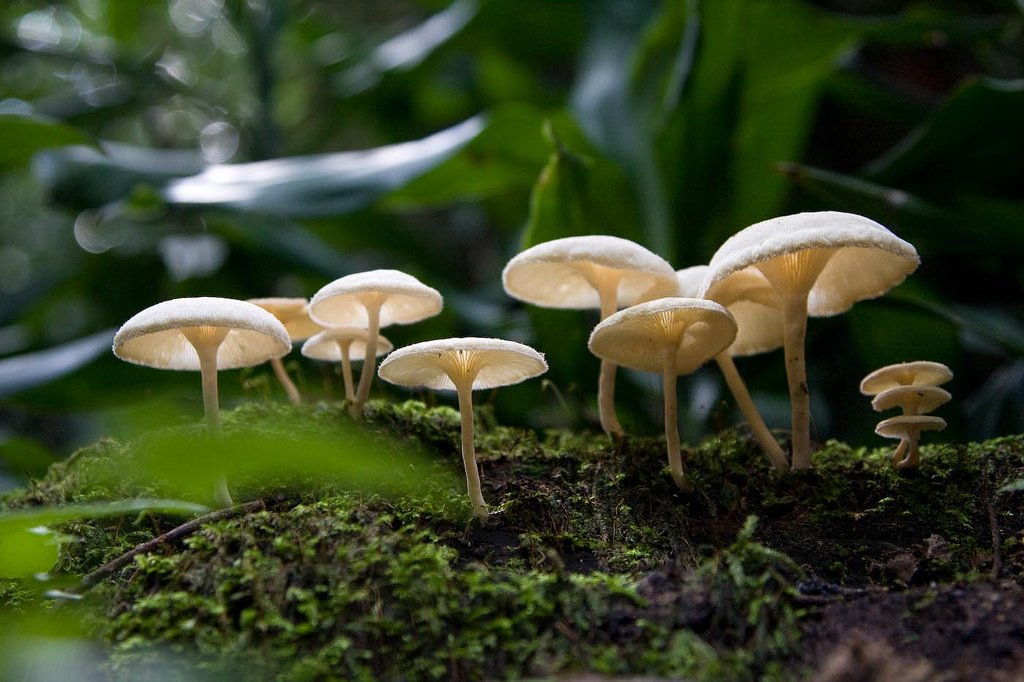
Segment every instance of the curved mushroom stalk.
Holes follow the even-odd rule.
[[[339,340],[337,344],[340,353],[341,359],[345,397],[347,401],[354,401],[355,397],[351,363],[350,350],[352,343],[351,339]]]
[[[892,454],[892,460],[895,467],[900,470],[910,470],[918,467],[920,463],[919,444],[920,433],[926,430],[943,430],[947,423],[940,417],[925,415],[901,415],[881,421],[876,427],[875,433],[884,437],[900,439],[900,443]]]
[[[369,396],[370,387],[376,368],[377,337],[380,329],[380,309],[387,296],[377,293],[369,293],[358,296],[366,310],[368,335],[366,343],[366,356],[355,393],[355,397],[349,408],[349,412],[353,419],[361,420],[363,415],[363,408]]]
[[[600,424],[605,433],[615,441],[619,441],[625,436],[624,431],[617,417],[615,406],[615,386],[617,365],[606,359],[601,359],[598,390],[598,403]],[[600,304],[600,318],[602,321],[617,310],[617,290],[622,272],[591,263],[580,263],[576,265],[585,279],[598,293]]]
[[[778,442],[766,425],[732,359],[728,352],[718,354],[715,359],[740,410],[751,429],[755,438],[775,469],[782,472],[787,469],[789,465],[786,456]]]
[[[301,396],[296,386],[289,376],[280,357],[271,359],[271,365],[275,375],[285,391],[292,405],[297,405],[301,404]]]
[[[462,456],[466,477],[468,491],[474,515],[481,520],[488,518],[488,511],[482,493],[478,467],[475,454],[474,427],[474,418],[472,398],[472,387],[475,376],[455,382],[457,392],[461,423],[461,442]]]
[[[666,442],[668,459],[672,477],[678,489],[685,493],[691,493],[694,489],[685,476],[683,468],[678,427],[677,388],[676,384],[677,379],[676,348],[666,347],[662,349],[662,372],[665,430]]]
[[[918,438],[912,438],[908,437],[901,440],[891,455],[892,464],[898,469],[902,470],[917,467],[919,463],[919,455]]]

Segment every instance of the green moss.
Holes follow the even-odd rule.
[[[993,562],[992,523],[999,524],[1003,566],[1018,573],[1024,562],[1024,529],[1014,512],[1018,493],[996,491],[1024,475],[1024,436],[966,445],[925,445],[920,471],[897,473],[888,462],[890,448],[864,448],[831,441],[815,454],[814,470],[777,474],[742,431],[727,431],[685,450],[686,466],[696,493],[682,496],[667,473],[663,438],[632,436],[615,445],[600,433],[533,432],[496,425],[486,408],[477,417],[477,442],[484,495],[493,513],[483,525],[472,518],[465,498],[456,411],[411,401],[395,405],[370,402],[365,427],[353,427],[342,405],[250,405],[224,414],[225,434],[260,433],[287,459],[320,434],[354,437],[365,430],[421,447],[422,460],[387,460],[402,484],[376,490],[309,472],[295,480],[238,480],[239,497],[265,500],[265,510],[214,524],[136,560],[93,590],[98,626],[112,646],[111,670],[122,679],[141,678],[170,651],[216,673],[245,671],[291,679],[429,679],[540,676],[585,670],[611,675],[639,673],[693,679],[744,679],[785,677],[784,662],[795,654],[803,615],[798,592],[835,582],[892,587],[987,574]],[[156,439],[201,436],[201,425],[155,433],[130,444],[107,439],[52,468],[42,480],[4,500],[7,507],[115,498],[163,492],[164,481],[121,475]],[[63,530],[81,540],[63,545],[57,571],[82,575],[180,521],[144,514],[70,525]]]

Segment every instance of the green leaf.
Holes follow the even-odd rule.
[[[1020,164],[1024,149],[1024,81],[1003,81],[987,78],[969,78],[951,93],[939,108],[901,142],[866,168],[865,177],[874,182],[899,186],[931,196],[941,197],[950,193],[996,195],[1018,199],[1024,191],[1024,177]],[[992,134],[979,134],[979,131],[992,131]]]
[[[523,248],[554,239],[587,234],[609,234],[644,243],[646,235],[640,229],[639,211],[635,205],[629,183],[619,166],[598,155],[591,148],[571,149],[569,144],[584,145],[583,141],[572,128],[556,127],[553,123],[548,125],[548,136],[553,147],[548,160],[534,186],[530,201],[530,212],[522,244]],[[568,139],[576,139],[573,144],[560,137],[563,131]]]
[[[529,189],[547,159],[550,148],[543,135],[545,116],[534,108],[521,105],[507,105],[496,109],[488,114],[486,127],[457,153],[434,168],[427,171],[387,197],[385,205],[401,208],[447,204],[456,201],[479,200],[521,189]]]
[[[7,171],[25,166],[36,153],[44,149],[74,145],[91,145],[95,142],[86,134],[70,126],[38,117],[13,114],[0,114],[0,171]]]
[[[36,386],[56,380],[84,366],[110,349],[114,330],[107,330],[49,349],[7,358],[0,360],[0,397],[5,397]]]
[[[178,500],[152,499],[137,499],[116,502],[70,505],[0,513],[0,577],[18,578],[48,571],[56,561],[58,554],[59,538],[48,526],[75,520],[96,518],[149,511],[180,514],[196,514],[208,511],[205,506]]]

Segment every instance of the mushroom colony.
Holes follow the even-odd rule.
[[[667,459],[672,478],[681,492],[693,489],[685,474],[677,423],[676,380],[713,359],[768,462],[777,470],[811,467],[810,412],[804,345],[808,318],[841,314],[858,301],[878,297],[904,280],[920,263],[915,248],[878,223],[855,214],[826,211],[783,216],[752,225],[731,236],[707,263],[677,271],[664,259],[632,241],[604,235],[570,237],[537,244],[513,257],[501,273],[507,295],[529,304],[551,308],[598,310],[599,318],[587,346],[601,361],[597,400],[601,428],[616,442],[626,435],[615,413],[615,376],[618,365],[662,376]],[[461,415],[462,455],[471,506],[476,517],[487,518],[474,449],[472,391],[517,383],[544,373],[548,368],[542,353],[520,343],[502,339],[452,338],[427,341],[396,349],[379,331],[389,325],[414,323],[442,312],[442,294],[404,272],[382,269],[346,275],[325,285],[309,299],[259,298],[246,302],[220,298],[184,298],[159,303],[130,318],[114,336],[113,353],[126,361],[158,368],[200,371],[209,434],[219,436],[217,371],[269,362],[292,403],[302,399],[280,359],[302,340],[302,355],[340,364],[350,416],[360,421],[375,373],[392,384],[456,392]],[[904,414],[880,422],[876,433],[901,440],[892,458],[900,470],[919,466],[917,439],[922,430],[943,428],[944,420],[926,414],[950,398],[938,385],[953,375],[938,363],[914,362],[882,368],[866,377],[860,387],[877,411],[900,407]],[[790,453],[766,426],[732,358],[783,349],[791,408]],[[220,504],[232,504],[225,481],[215,493]],[[363,362],[358,382],[353,379],[352,363]]]

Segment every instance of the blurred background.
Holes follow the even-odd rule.
[[[514,302],[501,291],[500,268],[524,246],[571,234],[604,233],[635,239],[680,268],[706,262],[725,237],[758,220],[804,210],[847,210],[874,218],[917,247],[923,265],[906,283],[883,298],[857,304],[848,314],[809,322],[808,354],[815,436],[881,446],[872,429],[879,418],[856,388],[864,373],[890,362],[924,359],[944,362],[954,369],[953,402],[937,411],[951,424],[933,443],[1024,431],[1024,1],[1006,1],[583,0],[291,0],[7,0],[0,8],[0,490],[17,485],[85,442],[202,417],[198,375],[128,366],[109,353],[112,331],[132,314],[166,298],[205,295],[235,297],[308,296],[336,277],[370,268],[400,268],[443,292],[447,307],[439,318],[383,331],[397,345],[452,335],[497,336],[526,342],[546,353],[552,370],[542,380],[480,396],[502,424],[596,430],[595,395],[598,364],[584,345],[597,312],[545,311]],[[739,421],[714,367],[680,380],[683,437],[693,441]],[[737,361],[771,426],[786,427],[789,419],[781,351]],[[624,372],[619,377],[619,412],[627,432],[659,433],[660,387],[656,376]],[[268,367],[221,374],[222,403],[285,399]],[[337,369],[302,358],[296,350],[285,363],[310,401],[341,396]],[[411,395],[377,384],[375,396]]]

